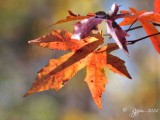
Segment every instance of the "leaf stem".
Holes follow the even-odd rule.
[[[135,20],[130,26],[127,30],[125,30],[127,34],[128,30],[129,32],[131,28],[137,20],[136,18]]]
[[[158,33],[157,33],[143,37],[135,40],[129,41],[127,41],[127,45],[131,45],[136,43],[137,42],[147,38],[150,37],[157,35],[159,35],[160,33],[159,31]]]
[[[132,25],[129,27],[129,29],[125,30],[127,32],[131,31],[131,30],[139,29],[139,28],[142,28],[142,26],[133,27],[133,28],[131,28]],[[160,24],[157,23],[154,23],[152,22],[153,25],[158,26],[160,27]],[[133,24],[133,23],[132,23]]]
[[[140,41],[149,37],[155,36],[160,34],[160,32],[153,34],[140,38],[135,40],[127,41],[127,45],[131,45],[135,44],[135,43]],[[101,53],[107,50],[102,50],[104,51],[98,51],[95,53]]]

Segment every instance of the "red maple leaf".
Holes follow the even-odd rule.
[[[159,13],[149,12],[143,11],[145,10],[140,11],[134,8],[130,8],[130,11],[126,11],[131,14],[132,14],[132,16],[124,18],[124,19],[120,24],[121,26],[125,25],[129,25],[131,24],[137,19],[142,25],[147,34],[150,35],[155,34],[159,32],[155,26],[154,27],[153,23],[160,23],[160,15]],[[157,52],[160,54],[160,35],[157,35],[150,37],[152,43]],[[121,11],[121,13],[127,12],[125,11]]]
[[[154,12],[160,12],[160,0],[154,0]]]

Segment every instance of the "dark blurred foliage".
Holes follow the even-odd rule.
[[[127,9],[131,6],[141,9],[145,9],[149,11],[153,10],[153,0],[129,0],[125,1],[111,0],[55,0],[2,0],[0,3],[0,25],[1,23],[0,32],[0,120],[76,120],[132,120],[130,119],[139,120],[158,120],[160,112],[156,113],[141,113],[133,118],[129,116],[130,113],[129,108],[134,107],[138,109],[149,109],[151,108],[160,109],[160,98],[159,100],[160,92],[160,58],[153,48],[148,38],[147,39],[134,45],[129,47],[130,53],[130,58],[120,51],[113,53],[126,61],[126,65],[133,79],[132,81],[115,74],[111,73],[106,69],[106,75],[108,76],[109,82],[106,88],[103,99],[103,110],[99,110],[94,104],[86,84],[83,80],[85,76],[85,70],[81,70],[76,76],[67,83],[67,85],[58,92],[52,90],[38,93],[25,98],[21,96],[29,89],[36,76],[37,72],[52,58],[56,58],[66,53],[61,51],[52,51],[44,48],[33,46],[28,44],[27,41],[45,35],[53,29],[64,29],[70,31],[73,29],[73,22],[66,23],[61,25],[54,26],[50,28],[47,27],[57,20],[62,19],[67,15],[67,10],[71,10],[76,13],[84,15],[90,12],[96,12],[100,10],[108,11],[113,2],[117,2],[118,4],[122,5],[121,9]],[[138,37],[142,37],[146,35],[143,29],[141,29],[134,32],[130,32],[131,37],[127,39],[135,39]],[[123,108],[128,108],[128,112],[123,112]],[[101,25],[103,30],[105,25]]]

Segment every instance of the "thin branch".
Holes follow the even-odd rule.
[[[131,17],[137,17],[135,15],[129,13],[125,14],[118,14],[111,18],[114,20],[121,18],[129,17],[133,18]]]
[[[131,28],[128,30],[129,29],[125,30],[126,32],[137,29],[142,28],[142,26],[139,26]],[[160,24],[158,23],[154,23],[152,22],[153,25],[158,26],[160,27]]]
[[[159,31],[158,33],[157,33],[143,37],[136,40],[128,41],[127,40],[127,45],[131,45],[135,44],[135,43],[147,38],[150,37],[157,35],[159,35],[160,33]],[[104,51],[97,52],[95,53],[100,53],[106,51],[105,49]]]
[[[137,42],[147,38],[150,37],[157,35],[159,35],[160,33],[159,31],[158,33],[157,33],[143,37],[136,40],[128,41],[127,40],[127,45],[131,45],[136,43]]]
[[[131,28],[137,20],[136,18],[135,20],[130,26],[127,30],[125,30],[127,34],[128,30],[129,32]]]
[[[152,22],[152,24],[156,26],[160,26],[160,24],[158,23],[156,23]]]
[[[131,28],[128,30],[128,29],[124,31],[128,32],[136,29],[142,28],[142,26],[139,26]]]

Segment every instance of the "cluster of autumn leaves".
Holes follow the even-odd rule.
[[[128,78],[131,79],[131,77],[128,72],[125,65],[125,61],[124,61],[117,57],[109,53],[121,47],[115,43],[110,43],[102,47],[98,47],[104,43],[104,38],[101,30],[97,32],[99,33],[93,34],[90,30],[84,37],[79,40],[77,40],[72,36],[76,33],[71,33],[67,31],[63,30],[53,30],[52,32],[44,36],[34,40],[29,41],[29,43],[43,47],[48,48],[55,50],[67,50],[71,51],[71,52],[57,59],[51,59],[48,64],[39,71],[36,79],[33,84],[31,88],[24,96],[27,96],[34,93],[51,89],[59,90],[61,88],[80,70],[86,67],[86,74],[85,81],[89,88],[93,98],[96,104],[100,109],[102,108],[101,101],[102,94],[105,89],[105,85],[107,84],[107,80],[104,69],[107,67],[112,71]],[[153,23],[160,23],[160,15],[158,12],[159,8],[156,7],[156,12],[152,12],[140,11],[131,7],[129,11],[121,10],[119,16],[124,17],[124,19],[118,26],[132,25],[136,20],[140,22],[142,26],[148,35],[154,34],[159,32]],[[58,24],[74,20],[80,21],[89,19],[92,17],[95,21],[97,14],[89,14],[85,16],[76,15],[69,10],[69,15],[66,19],[58,21],[54,24]],[[160,54],[160,35],[155,35],[150,38],[156,51]],[[79,31],[76,35],[80,35],[84,31]],[[113,32],[117,33],[116,29],[113,29]],[[111,33],[111,37],[115,38],[118,36],[114,36],[113,37]],[[160,1],[156,0],[155,2],[160,3]],[[123,44],[127,45],[127,41]],[[98,16],[102,17],[98,13]],[[121,39],[119,43],[121,44]],[[81,24],[82,26],[82,21]],[[89,26],[90,28],[90,23]]]

